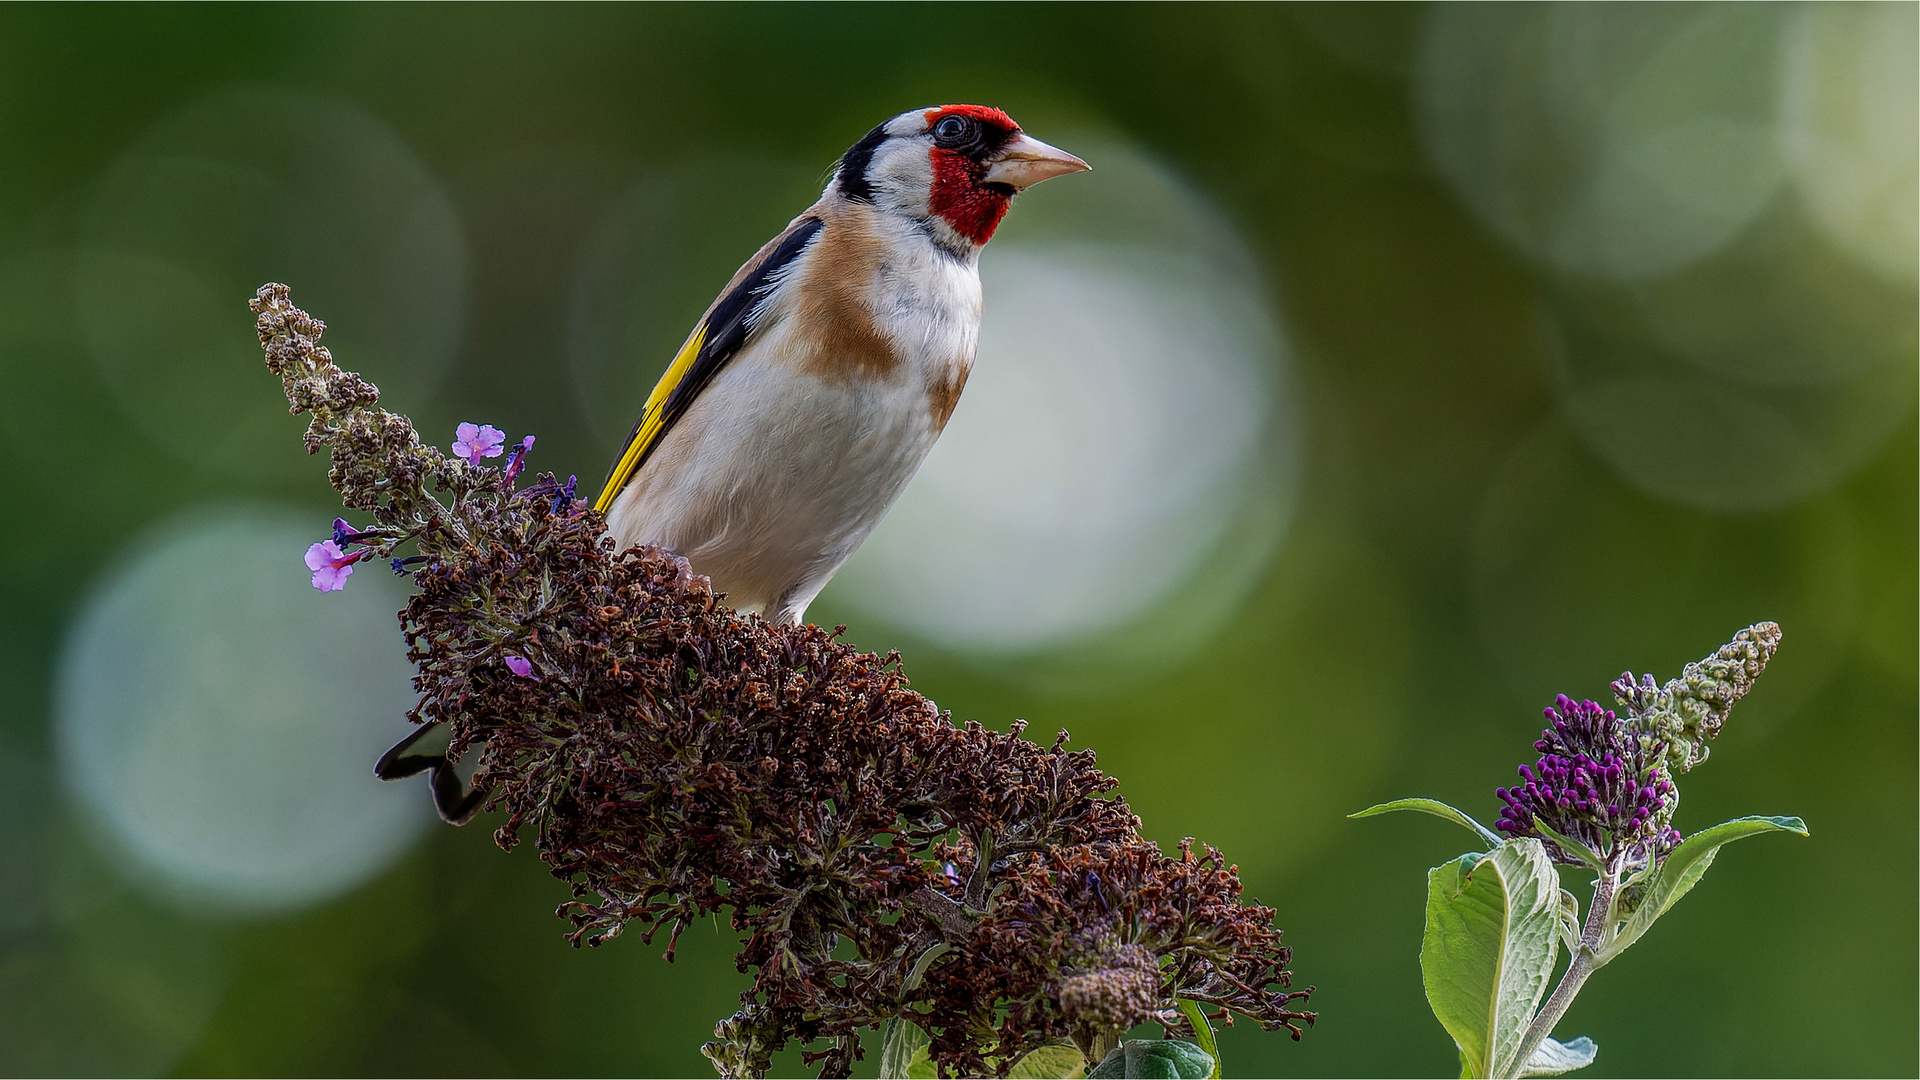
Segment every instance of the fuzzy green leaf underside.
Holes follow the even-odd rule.
[[[1421,951],[1423,981],[1431,1008],[1460,1048],[1464,1076],[1485,1077],[1516,1073],[1521,1040],[1547,987],[1557,955],[1560,916],[1559,883],[1555,869],[1537,840],[1522,837],[1487,854],[1468,854],[1430,871],[1426,929]]]
[[[912,1069],[917,1059],[930,1062],[926,1054],[930,1040],[925,1032],[910,1020],[896,1016],[886,1021],[882,1028],[879,1076],[882,1080],[905,1080],[914,1075]]]
[[[1563,1044],[1548,1037],[1532,1054],[1518,1075],[1522,1077],[1555,1076],[1590,1065],[1597,1056],[1597,1047],[1589,1037],[1580,1036]]]

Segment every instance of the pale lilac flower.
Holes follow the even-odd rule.
[[[333,540],[327,540],[310,546],[305,555],[305,563],[313,573],[311,580],[313,587],[321,591],[336,591],[342,589],[345,581],[353,572],[353,563],[358,561],[363,553],[345,554]]]
[[[537,679],[532,673],[532,663],[527,659],[517,655],[507,655],[504,660],[506,665],[514,675],[522,678]]]
[[[475,463],[481,458],[497,457],[501,454],[506,433],[489,425],[477,425],[462,422],[456,428],[456,441],[451,445],[454,455]]]

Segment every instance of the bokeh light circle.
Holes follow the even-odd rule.
[[[1784,201],[1730,245],[1672,275],[1628,284],[1619,290],[1627,303],[1605,315],[1616,327],[1641,326],[1657,348],[1716,378],[1770,387],[1825,386],[1875,375],[1876,370],[1911,362],[1920,326],[1911,289],[1891,284],[1852,257],[1803,214]],[[1560,292],[1604,293],[1604,287],[1561,285]]]
[[[1522,703],[1540,708],[1560,692],[1607,702],[1606,684],[1625,668],[1669,678],[1722,643],[1733,628],[1770,618],[1785,627],[1789,644],[1767,668],[1764,692],[1743,703],[1725,737],[1742,740],[1765,731],[1818,691],[1843,659],[1860,616],[1860,533],[1843,503],[1830,499],[1806,508],[1763,516],[1709,514],[1647,497],[1623,485],[1580,447],[1563,421],[1553,417],[1516,443],[1490,480],[1476,511],[1472,548],[1473,611],[1484,656]]]
[[[1794,384],[1728,378],[1673,354],[1635,325],[1608,318],[1603,307],[1562,300],[1556,315],[1542,314],[1542,335],[1561,409],[1588,448],[1638,489],[1682,505],[1717,511],[1767,511],[1794,505],[1832,488],[1870,458],[1898,428],[1914,404],[1914,373],[1905,350],[1869,356],[1874,366],[1850,379]]]
[[[1199,575],[1187,598],[1244,588],[1247,568],[1263,565],[1282,527],[1294,464],[1282,339],[1249,252],[1201,196],[1136,151],[1083,139],[1071,140],[1095,170],[1024,194],[982,261],[985,312],[977,361],[953,421],[898,504],[830,587],[829,599],[843,601],[926,640],[967,650],[1006,653],[1067,644],[1131,622]],[[1173,617],[1139,629],[1140,639],[1176,632],[1190,639],[1209,628]],[[1198,567],[1230,545],[1230,566]],[[1250,514],[1264,529],[1242,529]]]
[[[402,587],[378,566],[360,568],[342,592],[322,594],[312,589],[300,556],[326,526],[322,519],[267,507],[236,505],[198,509],[159,526],[133,544],[124,560],[97,581],[63,644],[56,681],[56,730],[63,778],[137,880],[201,909],[282,910],[325,900],[365,880],[398,856],[430,818],[418,786],[383,784],[372,775],[371,762],[409,728],[403,715],[415,700],[395,613],[406,601]]]
[[[1879,244],[1913,259],[1914,57],[1911,7],[1886,15],[1848,7],[1801,11],[1781,5],[1455,5],[1431,7],[1422,34],[1416,94],[1423,141],[1440,171],[1476,216],[1549,274],[1547,350],[1561,407],[1588,448],[1642,491],[1703,510],[1754,511],[1790,506],[1827,490],[1871,457],[1912,407],[1913,303]],[[1778,198],[1790,174],[1804,200]]]
[[[456,352],[467,321],[468,255],[459,217],[443,185],[388,125],[346,100],[265,87],[229,87],[198,98],[156,121],[106,167],[89,194],[82,221],[71,298],[88,352],[123,409],[145,435],[186,460],[242,476],[291,475],[308,467],[299,456],[284,453],[288,421],[270,408],[272,389],[259,381],[257,347],[243,304],[260,283],[291,282],[306,305],[334,323],[327,342],[344,361],[383,387],[416,402],[434,387]]]
[[[1783,136],[1793,180],[1812,216],[1831,237],[1862,262],[1890,280],[1912,287],[1916,279],[1920,221],[1916,189],[1920,187],[1920,8],[1911,3],[1802,5],[1795,15],[1788,37]]]
[[[1422,138],[1440,171],[1482,220],[1531,259],[1561,271],[1624,280],[1669,273],[1728,242],[1772,199],[1784,176],[1777,135],[1782,11],[1772,5],[1441,4],[1430,7],[1418,54],[1416,100]]]
[[[1122,622],[1140,613],[1193,570],[1231,523],[1249,455],[1259,448],[1270,394],[1261,364],[1275,344],[1256,301],[1194,266],[1135,252],[1054,248],[994,251],[983,274],[988,307],[976,366],[956,416],[907,492],[839,580],[848,599],[928,638],[964,646],[1014,650],[1069,639]]]

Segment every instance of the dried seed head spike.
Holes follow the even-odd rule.
[[[348,505],[373,514],[384,555],[411,541],[419,554],[395,562],[419,587],[401,617],[420,697],[414,718],[450,726],[449,759],[477,754],[476,789],[506,817],[495,838],[508,848],[528,829],[550,870],[573,886],[562,909],[575,944],[603,942],[635,924],[643,936],[724,910],[743,940],[737,963],[754,981],[704,1050],[724,1075],[762,1075],[786,1043],[816,1044],[824,1073],[844,1076],[861,1053],[857,1033],[911,1008],[932,1037],[931,1054],[949,1074],[986,1075],[1048,1041],[1102,1042],[1118,1027],[1171,1008],[1175,994],[1298,1035],[1314,1014],[1302,1011],[1271,909],[1242,902],[1239,876],[1213,848],[1168,857],[1148,840],[1090,751],[1048,747],[951,718],[909,687],[897,656],[859,653],[822,627],[777,627],[727,609],[681,559],[660,550],[612,551],[600,516],[551,474],[516,492],[504,469],[451,458],[420,440],[408,419],[377,408],[378,392],[318,345],[324,325],[293,306],[285,286],[267,285],[253,301],[262,346],[295,411],[312,413],[308,447],[331,451],[331,480]],[[468,456],[484,457],[500,443],[476,426]]]

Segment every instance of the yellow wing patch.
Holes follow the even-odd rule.
[[[664,432],[666,406],[673,392],[693,366],[704,344],[707,334],[707,323],[701,322],[652,391],[628,442],[595,503],[596,510],[604,513],[631,478],[654,444]]]
[[[595,506],[605,513],[660,441],[715,375],[744,345],[751,331],[749,322],[757,305],[776,285],[775,275],[799,256],[824,226],[819,218],[810,216],[799,219],[754,257],[704,317],[653,390]]]

